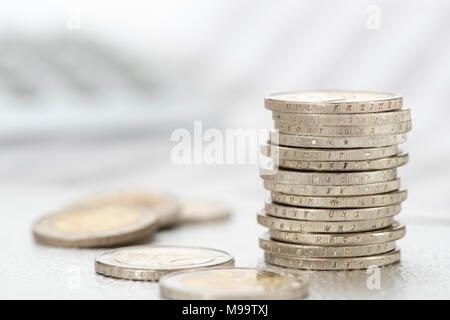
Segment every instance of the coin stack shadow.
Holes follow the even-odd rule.
[[[261,153],[272,160],[275,169],[261,172],[265,188],[271,192],[271,199],[259,213],[257,219],[259,224],[270,229],[259,238],[260,247],[264,250],[265,260],[268,264],[292,268],[318,270],[342,270],[363,269],[375,266],[385,266],[399,261],[400,253],[394,242],[405,235],[405,227],[393,219],[401,211],[400,203],[406,199],[406,190],[401,190],[396,168],[408,162],[408,155],[400,152],[397,145],[406,140],[406,134],[411,128],[410,109],[403,109],[403,100],[399,95],[384,93],[344,91],[318,91],[280,94],[272,95],[265,99],[265,107],[273,112],[276,130],[271,131],[267,145],[261,146]]]

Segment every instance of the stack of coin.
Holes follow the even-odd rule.
[[[394,242],[405,235],[405,227],[393,219],[401,211],[400,203],[406,199],[406,190],[400,190],[400,181],[397,175],[397,168],[408,161],[408,155],[399,151],[398,144],[405,142],[407,133],[411,128],[410,109],[403,109],[401,96],[389,93],[350,91],[315,91],[274,94],[265,99],[265,107],[273,112],[276,130],[272,131],[267,145],[262,146],[262,154],[271,158],[274,165],[270,170],[262,170],[261,175],[264,181],[264,187],[271,192],[271,199],[258,214],[258,222],[270,230],[260,238],[260,246],[265,252],[266,263],[286,267],[317,270],[339,270],[362,269],[374,266],[383,266],[399,261],[400,253]]]

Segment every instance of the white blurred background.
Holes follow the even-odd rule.
[[[184,127],[192,130],[194,120],[203,120],[205,127],[230,128],[272,128],[271,113],[263,108],[263,97],[271,92],[316,89],[354,89],[392,91],[404,95],[405,106],[412,109],[413,129],[402,148],[410,152],[410,163],[400,170],[403,183],[410,190],[410,197],[405,206],[407,219],[437,218],[447,220],[450,149],[449,119],[450,43],[450,3],[444,0],[422,1],[349,1],[286,1],[206,1],[62,1],[31,1],[4,2],[0,11],[0,183],[7,190],[17,189],[17,198],[23,198],[23,188],[73,188],[86,191],[134,186],[208,190],[231,192],[235,172],[248,172],[240,190],[259,197],[262,190],[256,169],[214,167],[208,168],[173,167],[170,162],[170,134],[175,128]]]

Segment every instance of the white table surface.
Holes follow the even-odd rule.
[[[148,243],[161,244],[205,246],[225,250],[235,256],[237,266],[263,266],[262,251],[258,248],[257,237],[265,230],[256,224],[256,213],[269,194],[263,189],[256,166],[175,166],[170,163],[170,141],[166,138],[153,139],[148,137],[130,139],[84,143],[51,142],[16,145],[3,145],[0,160],[0,210],[2,219],[0,237],[0,298],[79,299],[159,299],[158,283],[118,280],[104,277],[95,273],[93,267],[94,258],[102,249],[79,250],[50,247],[37,244],[33,241],[30,229],[33,221],[41,215],[92,193],[113,190],[157,190],[170,191],[180,196],[193,196],[225,200],[233,209],[233,217],[228,220],[209,224],[182,226],[157,233]],[[427,192],[427,187],[410,179],[408,187],[410,198],[404,205],[399,220],[407,224],[407,236],[398,243],[402,251],[402,263],[381,269],[381,289],[369,290],[366,285],[367,271],[332,272],[304,272],[310,279],[310,299],[450,298],[450,251],[447,246],[450,239],[450,220],[446,219],[446,212],[438,207],[427,212],[426,207],[416,195],[421,194],[430,199],[441,194]]]

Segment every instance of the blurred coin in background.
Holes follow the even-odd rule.
[[[153,192],[143,193],[145,192],[115,192],[117,193],[102,194],[86,198],[75,204],[75,207],[94,207],[100,205],[117,205],[135,207],[143,209],[147,209],[151,212],[156,214],[158,218],[159,227],[167,227],[176,224],[179,217],[180,205],[178,199],[174,196],[169,194]]]
[[[198,223],[214,221],[225,219],[230,217],[231,213],[231,209],[227,205],[223,203],[218,201],[197,199],[187,199],[181,201],[180,219],[180,223]]]
[[[104,205],[88,208],[70,208],[43,217],[34,223],[33,228],[33,234],[36,241],[48,245],[70,247],[100,247],[118,245],[129,243],[149,236],[157,229],[158,223],[158,217],[153,210],[143,210],[136,207],[128,207],[113,205]]]

